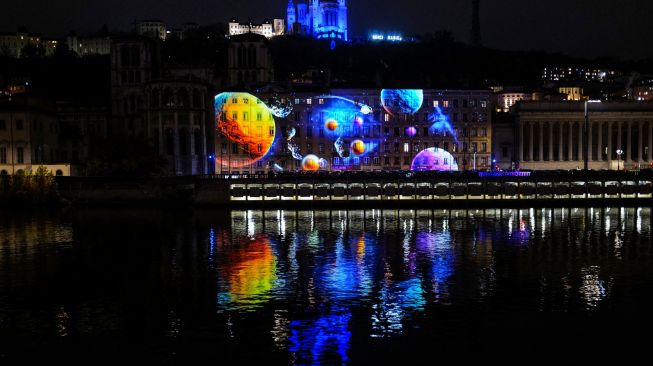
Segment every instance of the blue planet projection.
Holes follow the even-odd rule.
[[[423,90],[415,89],[383,89],[381,92],[381,101],[384,109],[390,114],[394,116],[401,114],[414,114],[418,112],[422,106],[424,99],[424,95]]]
[[[439,148],[430,148],[420,152],[420,153],[416,155],[412,163],[411,168],[412,171],[458,171],[458,166],[453,156],[448,152]]]
[[[457,136],[447,115],[443,113],[441,108],[439,106],[434,108],[434,111],[428,115],[428,121],[432,123],[430,130],[441,134],[446,132],[452,136],[457,143],[458,141]]]

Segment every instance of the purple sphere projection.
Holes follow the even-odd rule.
[[[458,171],[458,166],[453,157],[449,152],[439,148],[430,148],[420,152],[420,153],[416,155],[412,163],[411,170],[414,171]]]
[[[395,116],[401,114],[414,114],[418,112],[422,106],[424,98],[423,90],[415,89],[383,89],[381,92],[381,100],[383,107],[386,111],[388,113]]]
[[[411,127],[406,128],[405,132],[406,136],[411,137],[413,137],[417,135],[417,129],[415,127],[411,126]]]

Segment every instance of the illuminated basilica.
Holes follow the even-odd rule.
[[[288,33],[311,35],[312,36],[319,39],[325,38],[332,39],[348,40],[347,7],[346,0],[289,0],[287,11],[287,29]]]

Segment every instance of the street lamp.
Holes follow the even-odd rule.
[[[625,152],[621,149],[617,149],[616,152],[618,159],[618,164],[617,169],[619,172],[620,168],[620,163],[621,155]]]

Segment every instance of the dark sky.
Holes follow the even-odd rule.
[[[485,46],[518,50],[538,49],[586,57],[613,56],[621,58],[636,58],[653,57],[653,0],[481,0],[482,32]],[[173,26],[189,21],[205,24],[224,22],[233,16],[245,19],[261,20],[265,18],[284,17],[287,0],[31,0],[9,1],[1,0],[0,5],[0,31],[11,31],[24,24],[29,30],[55,36],[63,36],[71,29],[81,33],[95,31],[103,24],[108,24],[111,29],[128,29],[135,19],[160,18]],[[390,29],[412,34],[444,29],[452,31],[456,39],[468,42],[471,25],[471,0],[349,0],[350,31],[355,35],[364,35],[371,29]]]

